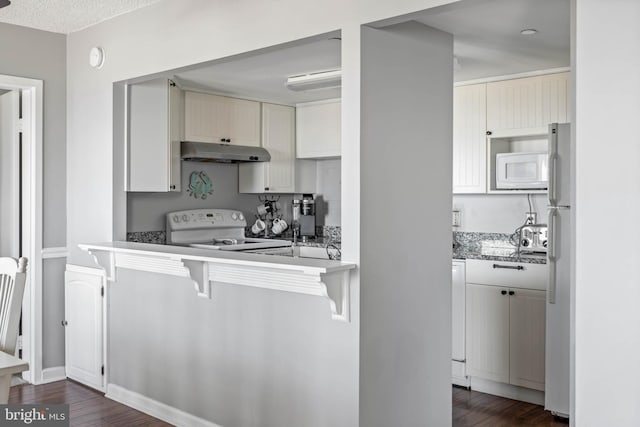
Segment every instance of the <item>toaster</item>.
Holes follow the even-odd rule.
[[[521,227],[520,234],[520,249],[531,252],[540,252],[547,253],[548,228],[546,224],[531,224]]]

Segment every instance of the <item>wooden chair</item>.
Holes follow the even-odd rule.
[[[19,323],[26,278],[27,258],[16,259],[3,256],[0,260],[0,404],[7,403],[12,374],[28,370],[28,364],[14,356],[19,329]]]

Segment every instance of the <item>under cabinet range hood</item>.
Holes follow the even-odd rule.
[[[270,161],[271,157],[268,151],[261,147],[242,146],[230,144],[210,143],[183,141],[181,144],[181,159],[185,161],[217,162],[226,163],[255,162],[261,162]]]

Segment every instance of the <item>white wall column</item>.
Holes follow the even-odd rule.
[[[360,243],[361,278],[360,369],[360,425],[369,427],[406,426],[443,426],[451,424],[451,244],[452,158],[453,36],[414,22],[380,29],[362,27],[361,128],[360,160],[361,164]]]
[[[611,425],[620,426],[640,426],[640,389],[640,372],[633,364],[640,352],[640,309],[640,270],[637,265],[640,258],[640,229],[636,226],[640,209],[640,144],[638,140],[638,120],[640,116],[640,41],[640,2],[633,0],[576,0],[575,74],[576,78],[576,149],[577,155],[576,232],[575,337],[575,376],[573,424],[581,427]],[[594,250],[592,239],[594,227],[598,228],[598,250]]]

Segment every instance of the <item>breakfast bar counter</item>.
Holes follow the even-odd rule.
[[[341,261],[285,256],[279,256],[229,251],[202,249],[178,246],[116,241],[112,242],[89,244],[79,244],[80,248],[90,253],[98,264],[106,271],[108,280],[117,281],[117,269],[128,269],[190,278],[199,297],[210,299],[216,282],[257,287],[288,292],[319,296],[328,299],[333,319],[349,322],[350,271],[356,268],[356,264]]]

